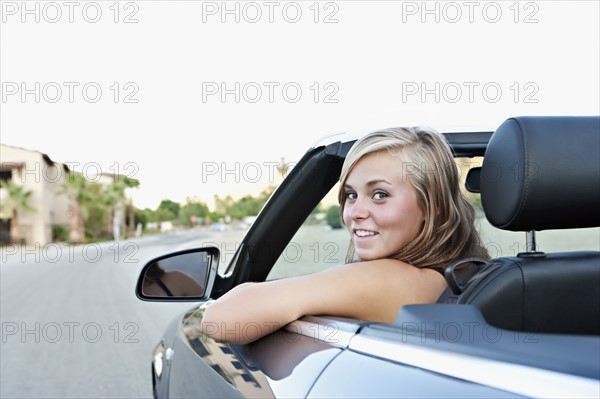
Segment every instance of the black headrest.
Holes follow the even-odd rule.
[[[508,119],[494,132],[486,149],[480,179],[482,204],[487,218],[491,224],[499,228],[516,231],[594,227],[600,225],[600,116],[572,117],[521,117]]]

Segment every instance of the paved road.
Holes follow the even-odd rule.
[[[195,232],[149,237],[138,241],[114,242],[74,247],[59,244],[11,255],[9,250],[3,250],[0,271],[0,318],[2,329],[2,339],[0,343],[0,398],[151,398],[151,384],[150,363],[152,350],[173,317],[192,307],[193,303],[152,303],[139,301],[135,296],[134,289],[139,272],[147,260],[162,253],[197,245],[205,241],[222,242],[223,237],[206,232]]]

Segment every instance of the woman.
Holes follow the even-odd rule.
[[[305,315],[330,315],[388,323],[393,322],[399,309],[405,304],[434,303],[447,286],[442,273],[448,264],[459,259],[473,256],[487,258],[487,251],[481,246],[479,236],[474,226],[475,211],[460,189],[459,173],[450,149],[443,136],[432,130],[416,128],[398,128],[372,133],[357,141],[346,158],[341,172],[339,198],[343,222],[352,236],[346,265],[309,275],[267,282],[241,284],[207,307],[203,318],[202,331],[218,340],[239,343],[251,342]]]

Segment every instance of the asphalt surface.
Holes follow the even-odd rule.
[[[0,318],[2,329],[0,345],[0,398],[148,398],[152,396],[150,364],[153,348],[158,342],[169,322],[177,315],[192,307],[193,303],[151,303],[137,300],[134,290],[139,272],[147,260],[164,253],[193,246],[215,237],[209,232],[197,232],[148,237],[137,241],[112,242],[74,247],[57,244],[13,254],[8,247],[3,249],[0,270]]]

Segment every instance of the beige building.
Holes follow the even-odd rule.
[[[66,165],[53,161],[48,155],[37,151],[6,145],[0,143],[0,180],[5,181],[10,180],[24,187],[24,190],[32,192],[29,204],[35,211],[18,210],[18,229],[20,237],[29,245],[43,245],[53,240],[52,233],[54,225],[63,225],[68,226],[69,221],[68,214],[69,204],[67,195],[64,189],[64,183],[69,177],[69,170]],[[12,216],[3,206],[0,215],[0,242],[9,242],[10,232],[10,220]],[[3,187],[0,191],[0,203],[5,204],[9,195]]]

